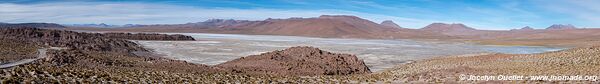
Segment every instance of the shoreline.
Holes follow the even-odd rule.
[[[509,41],[513,39],[506,40],[488,39],[459,38],[450,38],[446,39],[434,38],[368,38],[340,37],[324,37],[293,35],[289,35],[267,34],[257,34],[235,33],[212,32],[179,32],[175,31],[171,32],[155,31],[132,31],[124,29],[113,29],[91,28],[67,28],[61,30],[65,30],[81,32],[97,32],[95,33],[101,32],[106,33],[110,32],[127,33],[169,33],[173,34],[184,33],[182,34],[189,33],[193,33],[216,34],[224,34],[247,35],[259,35],[282,36],[305,37],[315,38],[338,39],[352,39],[375,40],[407,40],[420,41],[443,42],[447,42],[454,43],[452,42],[464,43],[468,43],[484,45],[495,45],[518,46],[533,46],[556,47],[565,47],[570,48],[587,46],[589,45],[581,45],[586,43],[583,42],[591,42],[589,41],[577,41],[577,43],[566,43],[562,42],[562,43],[559,41],[569,41],[567,40],[555,39],[560,42],[543,42],[543,40],[535,40],[513,41]],[[596,44],[600,46],[600,43]]]
[[[188,44],[195,43],[197,42],[183,41],[146,41],[149,42],[153,44],[151,45],[157,45],[156,43],[152,43],[153,42],[160,42],[159,45],[161,46],[165,46],[170,45],[172,44],[162,44],[166,42],[168,43],[171,42],[181,43],[182,42],[187,42],[184,44]],[[165,57],[175,60],[181,60],[186,61],[197,64],[213,65],[217,65],[215,64],[210,64],[211,62],[208,64],[205,64],[205,62],[195,62],[192,60],[178,59],[176,58],[183,58],[185,57],[180,57],[174,56],[176,57]],[[186,49],[175,50],[178,51],[196,51],[196,49],[188,49],[184,46],[189,46],[191,47],[192,45],[177,44],[176,47],[172,47],[173,48],[184,48]],[[453,55],[433,55],[431,56],[426,58],[412,59],[408,59],[405,61],[416,60],[424,60],[433,58],[438,57],[455,56]],[[447,42],[439,41],[434,42],[428,41],[414,41],[417,42],[421,42],[437,44],[440,43],[444,44],[448,44]],[[188,59],[191,59],[197,56],[204,58],[209,58],[211,57],[201,57],[204,56],[205,55],[200,55],[196,54],[187,56],[187,54],[178,54],[184,56],[185,55],[188,57],[193,57]],[[199,34],[209,34],[207,33],[169,33],[172,34],[180,34],[184,35]],[[473,53],[455,54],[456,55],[467,55],[485,53],[490,53],[488,52],[481,52],[477,53]],[[393,66],[392,67],[381,68],[383,69],[371,70],[374,72],[378,72],[398,65],[391,65]],[[141,45],[142,45],[147,48],[152,49],[154,49],[152,47],[148,46],[147,47],[148,43],[144,45],[139,43],[143,41],[137,41],[135,42]],[[200,50],[207,50],[212,51],[212,47],[203,48],[202,46],[202,49],[197,49]],[[350,53],[350,51],[329,50],[327,51],[335,51],[339,52]],[[158,48],[165,50],[163,49],[171,50],[171,47],[167,47],[162,48]],[[293,37],[308,38],[315,38],[313,37],[307,37],[295,36]],[[240,35],[238,34],[218,34],[221,35]],[[247,55],[243,55],[240,57],[244,57],[250,55],[257,55],[255,54],[249,54]],[[223,43],[228,44],[228,42],[223,42],[219,41],[215,43]],[[359,56],[360,57],[361,55],[356,52],[352,52],[355,54]],[[461,44],[471,45],[470,43],[458,43]],[[529,47],[544,47],[542,46],[526,46]],[[492,46],[490,45],[476,45],[479,46]],[[169,53],[175,53],[177,52],[166,51]],[[224,62],[229,61],[231,60],[224,60],[220,63]],[[201,37],[198,41],[204,41]],[[288,37],[286,36],[274,36],[277,37]],[[232,56],[232,58],[239,58],[236,56]],[[330,39],[328,38],[317,38],[320,39]],[[212,44],[214,43],[209,43],[207,44],[201,44],[204,45]],[[271,51],[275,51],[273,50],[268,50],[265,52]],[[170,34],[168,33],[160,33],[163,34]],[[256,36],[254,35],[247,35],[250,36]],[[266,35],[259,35],[262,36],[268,36]],[[334,38],[337,39],[343,39],[341,38]],[[205,40],[208,41],[213,41],[211,40]],[[193,47],[196,48],[201,48],[199,47]],[[220,53],[225,53],[223,52],[217,52]],[[405,64],[403,63],[397,63],[400,64]],[[321,47],[319,48],[323,48],[325,47]],[[372,66],[374,65],[370,65],[368,66]],[[383,65],[379,66],[383,67]],[[239,36],[234,36],[237,37]],[[454,43],[449,43],[452,44]],[[218,45],[220,44],[215,44]],[[227,47],[230,48],[232,47]],[[279,49],[274,49],[277,50]]]

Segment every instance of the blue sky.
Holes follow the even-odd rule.
[[[320,15],[353,15],[373,21],[378,23],[384,20],[392,20],[401,26],[411,28],[421,28],[431,23],[437,22],[450,23],[462,23],[478,29],[505,30],[530,26],[538,29],[545,28],[553,24],[572,24],[579,27],[592,27],[596,28],[600,27],[600,1],[596,0],[371,0],[252,0],[237,1],[229,0],[145,0],[141,1],[125,0],[67,0],[63,1],[59,0],[12,0],[10,1],[0,1],[0,22],[18,23],[25,22],[47,22],[65,24],[83,24],[92,23],[123,24],[175,24],[193,22],[198,22],[213,18],[251,20],[263,20],[267,18],[312,17],[317,17]]]

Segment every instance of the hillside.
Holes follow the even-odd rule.
[[[361,74],[365,74],[370,73],[369,69],[362,60],[360,60],[354,55],[333,53],[321,50],[317,48],[309,47],[292,47],[284,50],[269,52],[258,55],[253,55],[237,59],[230,61],[217,65],[217,67],[226,69],[232,72],[237,73],[264,74],[279,75],[285,76],[302,75],[338,75]]]
[[[338,82],[342,83],[354,81],[363,81],[367,79],[337,79],[340,77],[349,77],[347,75],[352,74],[357,76],[366,73],[370,72],[362,60],[360,60],[355,56],[347,54],[335,54],[308,47],[296,47],[274,53],[266,53],[261,55],[270,55],[284,59],[293,58],[303,58],[281,61],[277,63],[300,64],[313,64],[327,67],[302,66],[280,65],[285,66],[293,67],[294,71],[278,72],[279,68],[263,68],[246,64],[249,63],[259,63],[263,61],[251,60],[232,61],[243,64],[223,64],[223,66],[209,66],[201,64],[194,64],[182,61],[163,58],[156,54],[148,54],[147,50],[135,43],[124,39],[134,39],[150,37],[153,41],[155,36],[166,36],[155,34],[140,34],[130,35],[112,34],[120,36],[116,38],[98,33],[82,33],[69,31],[32,28],[0,28],[0,42],[6,42],[6,44],[0,44],[0,53],[3,53],[0,58],[1,64],[15,60],[21,60],[35,58],[34,54],[47,55],[24,64],[1,69],[0,82],[5,83],[59,83],[63,82],[92,83],[188,83],[275,83],[309,83],[332,82]],[[230,72],[237,70],[244,70],[249,68],[253,68],[268,71],[275,71],[270,73],[254,72]],[[318,78],[305,78],[299,77],[304,75],[323,76]],[[247,66],[244,68],[223,68],[229,65],[238,66]],[[291,73],[298,73],[294,75],[284,76],[273,74],[289,74]],[[295,70],[303,70],[306,72],[296,72]],[[297,57],[298,55],[307,56],[307,58],[301,57]],[[251,59],[256,56],[251,56],[246,59]],[[61,49],[47,49],[49,48],[63,48]],[[287,55],[281,57],[279,54]],[[266,66],[271,66],[268,62]],[[262,58],[260,55],[255,57]]]
[[[600,37],[600,29],[594,28],[581,29],[577,28],[572,25],[553,25],[546,29],[534,29],[528,26],[524,27],[520,29],[508,30],[480,30],[458,23],[452,24],[438,23],[434,23],[425,27],[420,29],[420,30],[440,33],[441,34],[461,38],[459,39],[447,39],[453,41],[462,41],[478,43],[482,44],[503,45],[520,45],[543,46],[552,46],[573,47],[577,47],[593,45],[598,44]]]
[[[468,56],[466,55],[460,56],[442,57],[420,61],[398,66],[383,73],[391,75],[399,80],[410,81],[413,83],[425,83],[429,82],[446,83],[512,83],[516,82],[525,83],[534,83],[539,82],[554,83],[558,82],[571,83],[590,83],[594,81],[587,81],[589,80],[579,81],[569,81],[557,80],[553,81],[543,80],[504,81],[458,81],[461,74],[462,75],[475,75],[482,76],[480,75],[496,76],[501,75],[510,76],[514,75],[527,76],[574,76],[578,75],[583,76],[595,76],[600,75],[597,71],[600,71],[600,66],[596,60],[600,60],[600,47],[597,46],[593,47],[582,47],[559,51],[536,54],[492,54]]]
[[[342,15],[324,15],[314,18],[299,18],[277,19],[268,19],[260,21],[237,20],[227,19],[212,19],[202,22],[182,24],[156,25],[146,25],[121,29],[91,28],[73,28],[70,30],[83,30],[102,31],[125,32],[175,32],[198,33],[214,33],[237,34],[247,34],[270,35],[306,36],[313,37],[340,38],[358,38],[381,39],[408,38],[454,38],[449,36],[421,30],[393,27],[386,24],[390,23],[381,24],[375,23],[371,21],[354,16]]]

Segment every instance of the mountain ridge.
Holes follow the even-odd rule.
[[[66,28],[68,27],[59,24],[53,23],[0,23],[0,27],[3,28],[12,28],[27,27],[45,28]]]
[[[554,24],[546,28],[548,30],[556,30],[571,29],[578,29],[578,28],[570,24]]]
[[[576,37],[575,38],[600,36],[594,33],[600,30],[592,28],[578,29],[571,29],[575,26],[571,26],[566,25],[567,29],[535,29],[526,26],[520,29],[506,30],[482,30],[471,27],[461,23],[433,23],[419,29],[397,28],[384,25],[386,24],[376,23],[359,17],[347,15],[322,15],[318,17],[304,18],[295,17],[283,19],[276,19],[270,18],[263,20],[249,21],[251,20],[217,19],[212,19],[201,22],[181,24],[170,24],[148,25],[115,29],[89,28],[72,28],[72,30],[110,31],[131,32],[163,32],[186,33],[209,33],[232,34],[267,35],[302,36],[311,37],[334,38],[350,38],[373,39],[454,39],[485,40],[489,40],[494,41],[506,39],[557,39],[557,40]]]
[[[175,32],[216,33],[239,34],[248,34],[271,35],[279,35],[302,36],[316,37],[337,38],[398,38],[419,37],[421,33],[417,32],[421,30],[393,27],[387,26],[364,19],[359,17],[347,15],[322,15],[318,17],[306,18],[296,18],[296,17],[284,19],[273,19],[271,18],[257,21],[225,19],[211,19],[201,22],[182,24],[160,25],[148,25],[136,27],[131,27],[122,29],[128,31],[136,31],[159,32]],[[431,36],[442,37],[446,37],[448,36],[425,33]]]

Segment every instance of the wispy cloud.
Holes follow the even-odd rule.
[[[384,20],[392,20],[403,27],[416,28],[420,28],[434,22],[457,23],[462,23],[480,29],[487,29],[504,30],[526,26],[530,26],[540,28],[545,27],[551,24],[561,24],[570,23],[580,26],[589,27],[600,26],[600,7],[596,4],[600,1],[584,0],[578,0],[564,1],[562,0],[524,1],[442,1],[330,1],[303,0],[301,1],[292,0],[247,2],[249,1],[209,1],[141,1],[137,2],[129,1],[101,1],[79,2],[60,2],[50,1],[30,3],[27,1],[13,2],[0,1],[0,22],[47,22],[67,24],[97,23],[120,24],[177,24],[191,22],[197,22],[215,18],[228,19],[255,20],[263,20],[267,18],[314,17],[322,15],[355,15],[376,22],[380,22]],[[542,8],[532,7],[536,5]]]
[[[548,10],[576,17],[578,21],[570,21],[573,22],[579,22],[586,27],[596,27],[600,26],[600,5],[600,1],[596,0],[540,0],[542,1],[538,0],[535,2],[540,4],[537,5],[540,6],[545,9]]]
[[[0,16],[4,17],[0,19],[0,21],[5,22],[50,22],[68,24],[95,23],[124,24],[173,24],[202,21],[215,18],[251,20],[263,20],[267,18],[278,18],[301,17],[317,17],[321,15],[354,15],[378,22],[391,19],[399,22],[422,25],[431,21],[427,21],[410,18],[373,14],[349,11],[324,9],[322,10],[291,10],[269,9],[245,9],[223,8],[206,8],[186,6],[169,5],[159,4],[121,3],[48,3],[28,5],[4,3],[6,4],[0,4]]]

